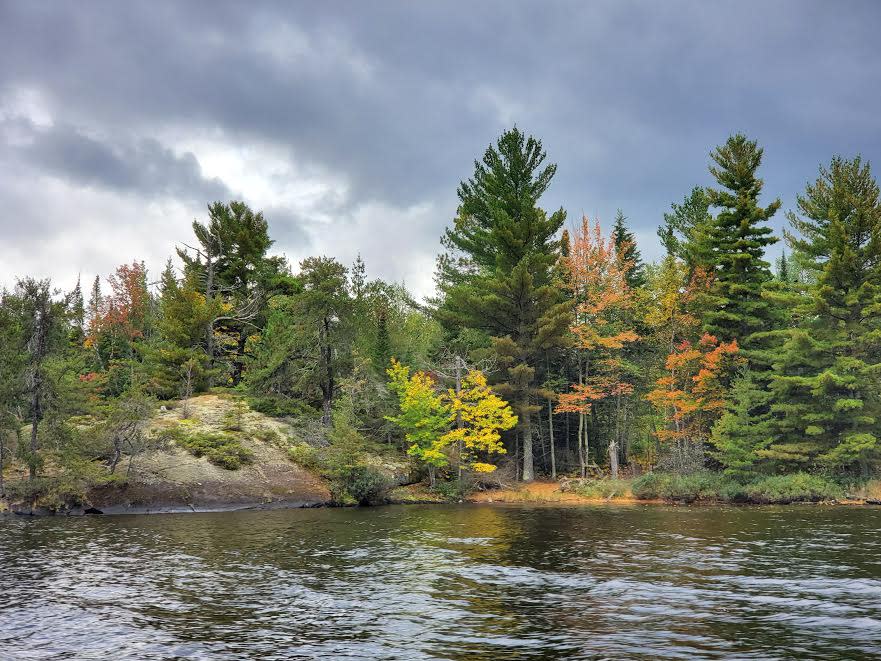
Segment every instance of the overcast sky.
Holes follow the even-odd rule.
[[[566,209],[572,222],[585,213],[610,223],[619,206],[630,219],[645,257],[656,258],[660,251],[655,232],[665,210],[695,185],[708,185],[708,152],[733,132],[744,131],[765,146],[765,202],[780,196],[785,210],[833,153],[879,161],[881,146],[881,2],[534,2],[469,0],[465,2],[119,2],[0,0],[0,284],[11,285],[19,275],[52,276],[61,286],[107,274],[118,264],[139,259],[156,272],[178,242],[191,240],[190,224],[212,200],[242,199],[266,214],[276,250],[295,262],[310,254],[334,255],[348,265],[360,250],[371,275],[405,282],[420,295],[430,292],[438,237],[456,213],[456,186],[499,133],[514,124],[540,138],[559,172],[542,206]]]

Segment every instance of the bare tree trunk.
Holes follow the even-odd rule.
[[[523,464],[522,481],[526,482],[530,482],[534,480],[534,469],[533,444],[531,422],[531,415],[527,412],[524,416],[522,427],[523,437]],[[528,411],[529,405],[529,400],[527,395],[524,404],[523,409]]]
[[[554,428],[554,424],[552,400],[548,396],[548,420],[549,436],[550,452],[551,474],[552,480],[556,480],[556,466],[555,449]]]
[[[31,406],[32,414],[32,420],[29,449],[30,453],[29,468],[29,481],[32,482],[36,479],[36,462],[38,447],[38,425],[42,418],[42,413],[40,391],[41,383],[37,377],[32,394]]]
[[[320,334],[322,345],[320,349],[322,353],[323,366],[325,379],[325,383],[322,388],[323,399],[322,406],[323,410],[322,423],[325,426],[330,426],[332,422],[332,414],[333,398],[335,386],[335,378],[332,361],[333,357],[333,349],[330,344],[330,321],[326,316],[322,321],[322,325]]]
[[[579,463],[580,475],[583,479],[585,477],[586,473],[585,454],[584,456],[583,441],[584,413],[579,411],[579,419],[577,443]]]
[[[618,444],[617,440],[613,440],[609,445],[609,452],[611,475],[612,479],[617,480],[618,478],[618,471],[619,467],[618,462]]]
[[[514,454],[515,476],[515,481],[519,481],[521,476],[520,451],[520,441],[521,431],[516,431],[514,436],[515,440]]]

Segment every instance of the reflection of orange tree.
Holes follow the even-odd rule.
[[[621,420],[626,399],[633,391],[633,385],[626,380],[626,367],[623,357],[624,347],[640,338],[629,325],[630,312],[634,305],[634,292],[627,284],[627,275],[634,265],[625,258],[628,245],[625,241],[616,249],[614,236],[607,239],[603,237],[599,221],[592,223],[584,216],[580,230],[576,230],[563,262],[564,274],[575,301],[575,322],[572,327],[578,365],[578,383],[572,385],[570,391],[559,395],[558,412],[579,414],[578,450],[581,473],[585,475],[589,449],[586,418],[595,402],[613,397],[615,404],[615,431],[608,448],[612,475],[617,479],[618,455],[623,430]]]
[[[708,438],[712,426],[724,411],[728,392],[723,378],[739,361],[737,340],[725,343],[708,334],[704,334],[696,344],[685,340],[676,345],[668,356],[665,363],[667,374],[657,380],[655,388],[646,397],[667,420],[666,428],[657,432],[658,441],[674,445],[674,457],[680,469],[687,468],[689,454],[700,449]]]
[[[387,372],[390,378],[390,386],[399,399],[399,415],[386,417],[404,431],[406,440],[410,445],[408,453],[423,462],[429,470],[430,481],[434,483],[436,469],[449,465],[450,446],[458,447],[457,464],[466,464],[475,472],[491,472],[497,469],[495,465],[477,460],[479,455],[504,454],[505,450],[501,442],[500,432],[515,427],[517,419],[507,402],[494,393],[487,383],[486,377],[478,370],[469,370],[463,378],[460,391],[452,389],[441,391],[433,378],[424,372],[410,373],[410,369],[393,359]]]

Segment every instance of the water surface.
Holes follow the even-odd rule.
[[[0,518],[0,659],[391,659],[798,658],[854,658],[881,655],[881,509],[832,507],[699,507],[621,506],[568,508],[463,505],[74,518]]]

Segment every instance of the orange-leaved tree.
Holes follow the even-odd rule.
[[[655,388],[646,397],[666,419],[666,427],[656,433],[659,441],[672,447],[673,451],[670,455],[677,470],[684,471],[700,467],[703,463],[703,447],[709,437],[712,426],[724,411],[728,392],[724,378],[739,360],[737,341],[721,342],[715,337],[706,333],[696,343],[685,339],[675,346],[665,361],[666,374],[657,380]]]
[[[625,347],[640,338],[630,324],[630,312],[634,305],[634,291],[628,286],[627,275],[634,265],[625,258],[627,250],[615,245],[615,237],[604,238],[599,221],[591,222],[583,216],[581,227],[576,230],[563,260],[564,275],[575,302],[575,321],[571,329],[573,336],[578,368],[578,382],[572,385],[569,392],[560,394],[556,411],[579,414],[578,451],[582,477],[586,474],[589,450],[587,417],[594,403],[611,397],[615,398],[615,432],[609,443],[609,458],[613,477],[617,477],[618,459],[622,428],[621,421],[622,399],[632,393],[633,387],[626,377],[626,368],[623,354]]]

